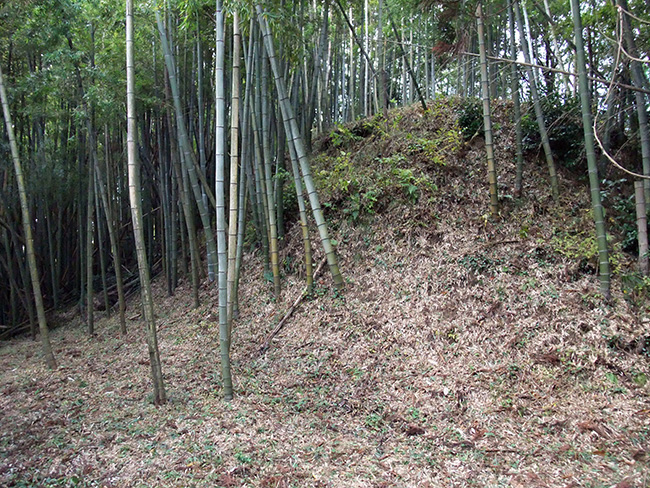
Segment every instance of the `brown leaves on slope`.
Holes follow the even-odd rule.
[[[524,200],[503,199],[504,218],[496,223],[485,218],[488,200],[480,145],[474,146],[459,160],[449,161],[434,199],[394,207],[377,222],[353,225],[346,219],[333,225],[347,286],[343,294],[334,291],[327,276],[318,279],[312,296],[301,304],[262,357],[258,348],[302,290],[300,229],[289,228],[283,255],[286,277],[282,300],[275,302],[267,283],[254,270],[263,269],[257,255],[247,255],[241,287],[241,316],[234,329],[233,360],[236,394],[232,403],[221,402],[215,288],[207,286],[202,290],[203,305],[193,310],[189,285],[183,283],[174,297],[165,298],[161,283],[155,288],[163,367],[171,401],[158,409],[149,403],[150,385],[143,326],[134,320],[127,340],[120,338],[115,318],[97,322],[98,338],[87,338],[79,323],[57,330],[52,337],[62,367],[52,373],[41,367],[36,344],[21,340],[8,341],[0,350],[0,484],[10,486],[213,486],[434,486],[642,486],[648,471],[647,440],[650,427],[648,386],[641,379],[649,374],[647,357],[629,349],[612,347],[607,337],[641,337],[647,327],[645,312],[626,303],[617,284],[612,305],[601,304],[594,275],[567,272],[575,263],[554,251],[550,238],[576,206],[583,210],[589,199],[582,187],[565,196],[557,207],[550,206],[543,168],[527,168]],[[499,133],[500,187],[506,196],[514,177],[507,129]]]

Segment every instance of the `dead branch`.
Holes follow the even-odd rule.
[[[269,348],[272,340],[280,331],[284,326],[286,322],[291,316],[295,310],[302,302],[308,294],[308,289],[306,286],[302,293],[297,298],[289,309],[285,314],[271,333],[267,337],[263,344],[259,349],[260,355],[264,354]],[[323,259],[317,268],[314,274],[314,280],[317,278],[327,260]]]

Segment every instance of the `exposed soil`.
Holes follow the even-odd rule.
[[[343,292],[335,291],[326,272],[264,354],[258,348],[305,286],[300,275],[300,232],[291,226],[283,253],[285,278],[282,300],[276,302],[262,274],[259,253],[247,253],[241,292],[241,315],[235,326],[232,353],[236,394],[232,403],[221,400],[216,290],[204,283],[201,307],[193,310],[189,285],[183,284],[172,298],[166,296],[161,282],[155,284],[160,346],[170,403],[153,407],[144,332],[139,317],[130,321],[128,338],[120,337],[116,317],[99,319],[95,338],[87,336],[79,318],[70,313],[69,324],[54,331],[51,338],[60,366],[55,372],[45,369],[38,344],[21,338],[0,345],[0,486],[206,487],[221,486],[441,487],[488,486],[537,487],[646,487],[650,482],[650,371],[648,314],[644,297],[631,296],[615,277],[611,302],[603,303],[591,265],[558,253],[557,230],[590,231],[588,190],[561,172],[562,199],[552,203],[543,167],[527,168],[522,199],[507,196],[514,178],[511,132],[496,131],[503,216],[495,222],[487,218],[488,198],[482,145],[473,141],[448,159],[438,192],[413,204],[390,202],[381,214],[370,214],[354,222],[331,211],[332,225],[347,285]],[[129,315],[137,316],[138,302],[130,303]],[[621,271],[632,265],[622,254]],[[351,150],[369,143],[367,134]],[[402,118],[418,117],[416,108]]]

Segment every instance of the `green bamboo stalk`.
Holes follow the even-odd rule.
[[[196,235],[196,227],[194,213],[193,215],[190,195],[191,191],[188,175],[184,165],[178,160],[183,158],[182,153],[178,153],[176,145],[172,142],[172,154],[174,170],[178,184],[178,190],[180,193],[180,199],[187,231],[188,241],[188,245],[190,253],[190,272],[194,305],[196,309],[200,304],[199,290],[200,280],[199,273],[200,253]]]
[[[511,65],[511,86],[513,105],[514,109],[513,114],[515,125],[516,149],[516,165],[515,188],[515,195],[520,196],[522,192],[523,178],[523,167],[524,163],[523,152],[523,136],[521,116],[520,94],[519,87],[519,73],[517,64],[514,62]],[[509,39],[511,55],[513,61],[517,60],[517,53],[515,35],[513,5],[512,7],[513,0],[508,0],[508,9]]]
[[[94,193],[97,225],[96,225],[98,248],[102,286],[102,293],[104,300],[104,304],[107,316],[111,317],[111,310],[108,293],[108,289],[106,271],[105,248],[105,240],[101,217],[101,208],[98,193],[98,185],[96,177],[93,174],[95,189]],[[94,173],[92,169],[90,173]]]
[[[594,216],[598,249],[599,263],[600,292],[608,301],[610,297],[610,281],[611,277],[608,253],[607,237],[600,191],[594,140],[592,116],[583,40],[582,34],[583,30],[580,12],[580,6],[578,0],[571,0],[571,5],[574,28],[574,35],[576,47],[576,60],[579,82],[579,86],[585,142],[585,149],[587,158],[592,207]]]
[[[204,115],[203,76],[203,62],[201,44],[200,24],[197,9],[196,30],[196,45],[197,67],[197,102],[198,108],[197,112],[198,116],[198,141],[200,174],[206,175],[207,159],[205,149],[205,132]],[[208,206],[208,198],[206,192],[207,185],[203,185],[202,189],[204,206]]]
[[[257,202],[259,207],[258,212],[260,218],[263,249],[265,253],[265,269],[270,270],[271,256],[270,243],[271,239],[269,223],[270,217],[269,201],[267,195],[268,191],[263,165],[263,156],[261,146],[261,114],[260,91],[262,90],[259,76],[257,76],[255,93],[251,100],[251,121],[253,141],[253,147],[254,155],[252,159],[253,174],[255,182]]]
[[[425,99],[418,83],[414,72],[411,65],[412,61],[409,62],[405,51],[403,46],[403,42],[401,36],[398,31],[396,26],[389,11],[388,15],[389,21],[394,34],[401,52],[405,67],[410,77],[411,81],[416,91],[424,112],[426,112],[428,109]],[[409,94],[412,96],[412,93]],[[411,56],[412,58],[412,51]]]
[[[125,314],[126,306],[123,283],[121,259],[119,245],[119,241],[114,220],[114,214],[112,206],[108,197],[108,190],[106,186],[97,160],[95,159],[94,166],[98,184],[98,191],[100,195],[100,200],[103,206],[106,217],[114,269],[115,271],[116,284],[118,296],[118,308],[120,327],[120,331],[123,335],[127,335],[126,321]],[[106,142],[108,142],[108,134],[106,133]],[[108,156],[108,148],[106,148],[106,153]]]
[[[642,181],[636,180],[635,185],[636,214],[638,238],[639,254],[638,262],[639,270],[642,275],[647,276],[649,269],[648,244],[648,230],[644,186]]]
[[[18,322],[18,312],[17,308],[16,297],[19,293],[19,288],[16,283],[13,263],[11,259],[11,254],[8,233],[7,229],[3,228],[2,230],[3,242],[7,257],[6,262],[7,274],[10,286],[10,302],[11,318],[10,325],[14,328]]]
[[[251,69],[254,44],[253,40],[255,23],[254,18],[250,18],[250,40],[244,61],[246,69],[245,90],[243,106],[240,102],[241,120],[241,166],[238,201],[237,237],[235,263],[235,274],[232,292],[232,319],[237,319],[239,315],[239,279],[241,270],[247,209],[247,195],[249,195],[253,209],[253,217],[255,226],[258,231],[260,227],[257,221],[257,212],[254,188],[250,185],[252,191],[249,191],[249,174],[251,165],[249,161],[252,153],[250,146],[250,101],[252,90],[252,78],[253,74]]]
[[[176,73],[175,61],[159,11],[157,9],[155,14],[165,61],[175,110],[177,130],[179,135],[179,146],[184,155],[183,159],[189,175],[191,186],[201,219],[206,240],[208,267],[208,277],[210,281],[214,281],[217,256],[217,251],[207,206],[204,204],[202,191],[199,180],[201,176],[197,170],[197,164],[191,149],[186,123],[184,119]]]
[[[94,303],[93,248],[93,235],[94,193],[94,187],[92,173],[92,168],[89,168],[87,182],[88,186],[87,201],[86,226],[86,284],[87,288],[86,295],[86,312],[87,330],[89,335],[94,335]],[[92,138],[89,136],[90,143],[92,143]]]
[[[641,144],[642,162],[642,168],[644,176],[650,176],[650,123],[647,110],[646,97],[641,91],[634,91],[639,127],[639,136]],[[627,13],[629,9],[627,0],[617,0],[617,4],[621,7],[622,11],[620,12],[623,37],[627,52],[632,56],[636,58],[638,57],[636,45]],[[633,85],[639,88],[643,88],[647,83],[641,63],[635,59],[630,60]],[[650,179],[643,179],[646,207],[650,207]]]
[[[339,269],[338,259],[330,240],[329,234],[311,172],[308,155],[305,150],[303,141],[298,129],[296,118],[288,98],[285,85],[276,58],[270,29],[261,6],[257,4],[256,8],[259,24],[262,30],[264,43],[275,79],[279,102],[283,118],[289,122],[290,129],[287,133],[289,145],[293,144],[295,148],[303,178],[322,243],[330,270],[336,287],[341,288],[345,285]]]
[[[526,32],[522,18],[518,2],[515,1],[513,4],[520,35],[522,39],[522,50],[525,62],[525,67],[527,74],[537,122],[549,172],[552,194],[554,200],[559,200],[559,186],[555,164],[546,127],[537,89],[536,78],[533,70],[531,66],[531,58],[526,37]]]
[[[234,313],[237,245],[238,227],[238,201],[239,193],[238,189],[239,143],[240,75],[241,36],[239,22],[239,15],[235,8],[233,15],[232,83],[231,126],[231,142],[229,222],[228,230],[229,234],[228,246],[227,303],[228,343],[231,341],[232,324]]]
[[[270,122],[268,92],[269,88],[268,75],[268,65],[265,58],[261,58],[261,81],[262,85],[261,94],[261,104],[262,148],[264,174],[267,200],[268,214],[269,243],[270,247],[271,269],[273,277],[274,293],[276,300],[280,300],[281,290],[279,267],[278,234],[275,194],[273,190],[272,175],[272,166],[270,132],[271,120]]]
[[[158,346],[152,295],[151,290],[149,268],[144,243],[141,202],[140,165],[137,157],[136,140],[135,85],[135,76],[133,46],[133,0],[126,0],[126,64],[127,86],[127,151],[129,190],[134,237],[140,278],[142,303],[147,329],[147,342],[154,389],[154,401],[156,405],[163,404],[167,401]]]
[[[216,5],[216,72],[215,76],[216,98],[216,188],[215,193],[216,199],[217,237],[218,259],[218,278],[219,328],[222,376],[224,392],[224,399],[228,401],[233,398],[233,391],[229,351],[230,347],[228,330],[227,311],[227,264],[225,206],[225,121],[226,114],[225,101],[225,79],[224,75],[225,59],[225,25],[222,0],[217,0]]]
[[[292,144],[288,144],[290,153],[290,157],[293,177],[297,195],[302,238],[305,252],[305,267],[307,292],[311,293],[313,285],[313,280],[314,276],[312,250],[309,234],[308,222],[304,197],[304,191],[301,179],[299,166],[295,148]],[[285,132],[289,132],[290,128],[285,120]]]
[[[497,218],[499,211],[498,196],[497,179],[494,154],[491,113],[490,104],[490,95],[487,56],[485,45],[485,37],[482,7],[481,3],[479,2],[476,9],[478,36],[480,60],[481,86],[484,124],[485,144],[488,172],[490,200],[490,213],[493,218]]]
[[[0,100],[2,104],[4,119],[9,141],[11,154],[14,166],[21,205],[22,219],[28,265],[35,300],[44,359],[49,368],[55,369],[57,365],[52,351],[42,295],[38,270],[36,263],[30,213],[27,197],[25,182],[14,132],[2,71],[0,66]]]

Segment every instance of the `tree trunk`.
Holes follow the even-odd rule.
[[[482,89],[482,98],[486,154],[488,170],[488,175],[490,199],[490,213],[493,218],[497,218],[499,213],[498,196],[497,179],[494,156],[490,102],[490,96],[487,55],[485,45],[485,38],[482,6],[480,1],[476,9],[480,60],[481,83]]]
[[[140,164],[137,158],[136,135],[135,90],[135,76],[133,42],[133,0],[126,0],[126,64],[127,86],[127,151],[129,190],[135,245],[139,271],[143,309],[147,328],[147,338],[149,357],[152,374],[154,393],[153,402],[157,405],[163,404],[167,401],[158,346],[152,294],[151,293],[150,276],[145,247],[142,220],[140,173]]]
[[[516,63],[517,54],[514,21],[513,4],[513,0],[508,0],[508,19],[511,57],[513,61],[511,64],[511,86],[515,127],[516,147],[516,159],[515,196],[521,196],[523,183],[523,167],[524,163],[523,152],[523,136],[521,116],[520,96],[519,87],[519,71]]]
[[[576,61],[579,78],[579,86],[585,141],[585,148],[588,165],[592,208],[595,222],[599,261],[600,292],[608,301],[610,297],[610,271],[605,223],[600,191],[595,150],[592,117],[583,41],[583,31],[580,13],[580,6],[578,0],[571,0],[574,28],[574,33],[576,48]]]
[[[45,312],[36,260],[32,233],[30,212],[27,199],[26,188],[16,140],[14,134],[8,99],[4,85],[2,71],[0,66],[0,100],[2,104],[3,112],[16,178],[21,206],[23,228],[25,239],[25,245],[33,292],[35,300],[44,358],[48,366],[53,370],[57,367],[51,346]]]
[[[531,58],[528,46],[526,32],[519,7],[518,2],[514,2],[515,15],[519,29],[520,38],[522,39],[523,52],[529,81],[530,89],[541,139],[549,171],[552,194],[554,200],[559,200],[559,186],[557,176],[555,162],[552,153],[551,148],[537,89],[536,77],[531,66]]]
[[[216,189],[215,194],[217,202],[216,214],[217,224],[218,276],[219,332],[224,399],[228,401],[233,398],[233,391],[229,352],[230,347],[228,330],[227,311],[227,264],[225,206],[225,123],[226,112],[224,90],[225,86],[224,70],[225,64],[225,50],[224,15],[222,7],[222,0],[217,0],[216,5],[216,77],[215,81],[216,93]]]
[[[238,189],[239,143],[240,75],[241,37],[238,13],[236,9],[233,14],[232,85],[231,124],[231,141],[229,221],[228,228],[229,235],[228,244],[227,304],[228,340],[230,344],[234,306],[234,298],[236,274],[236,263],[238,228],[238,203],[239,193]]]
[[[341,288],[345,285],[338,265],[338,259],[330,240],[326,222],[323,215],[319,198],[312,177],[308,157],[297,124],[293,110],[289,102],[285,85],[278,66],[270,30],[262,9],[259,3],[256,7],[259,22],[263,35],[264,43],[275,79],[278,96],[283,118],[289,123],[290,130],[287,134],[287,142],[294,145],[314,216],[331,273],[336,287]]]

